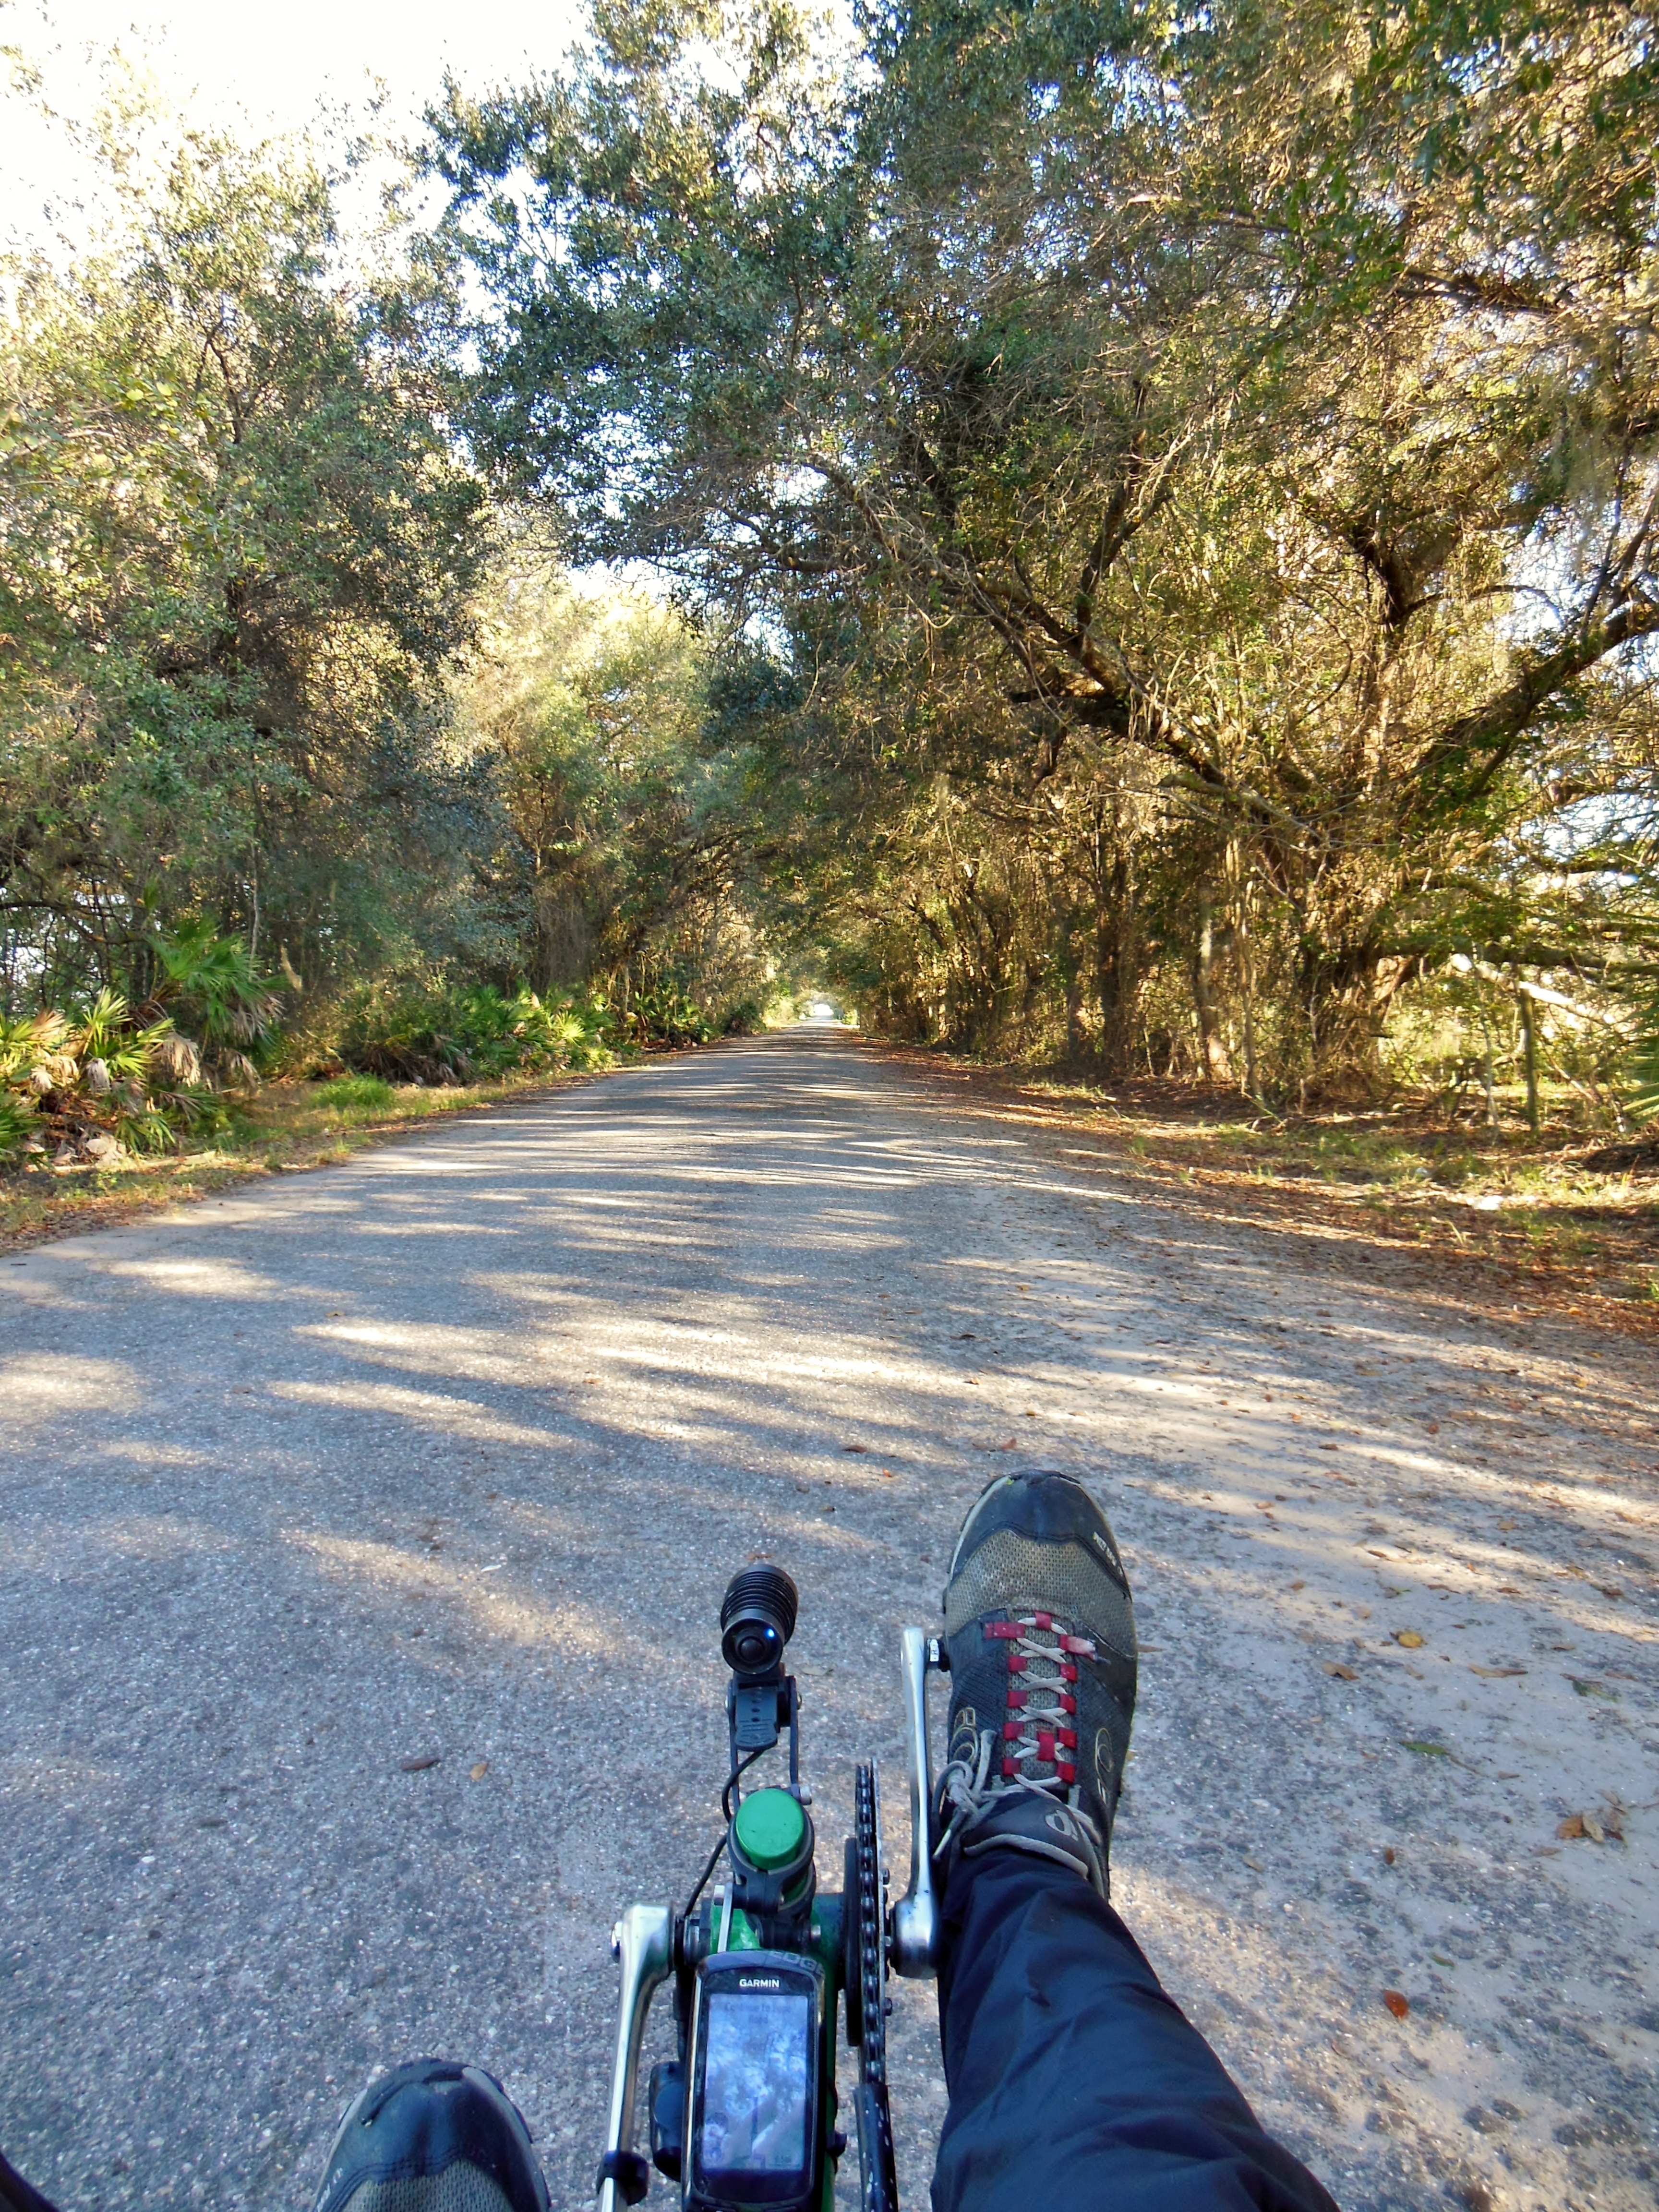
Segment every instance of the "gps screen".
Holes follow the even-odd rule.
[[[700,2154],[705,2172],[786,2173],[805,2171],[808,2164],[805,2142],[810,1999],[805,1994],[756,1992],[744,1994],[716,1990],[709,1993]]]

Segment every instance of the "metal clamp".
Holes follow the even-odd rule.
[[[672,1970],[672,1913],[670,1906],[629,1906],[612,1930],[611,1948],[621,1966],[621,1999],[606,2144],[599,2190],[599,2212],[622,2212],[624,2204],[639,2200],[628,2195],[620,2178],[636,2163],[632,2152],[633,2117],[641,2048],[651,1995]]]
[[[908,1744],[911,1838],[911,1864],[908,1890],[892,1910],[891,1966],[897,1974],[912,1978],[930,1978],[937,1970],[939,1935],[939,1916],[933,1881],[933,1786],[927,1702],[927,1678],[929,1668],[943,1665],[939,1643],[915,1626],[902,1631],[902,1670]]]

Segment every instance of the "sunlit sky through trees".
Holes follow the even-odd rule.
[[[458,11],[434,0],[285,0],[280,9],[228,9],[210,0],[179,0],[158,10],[138,10],[130,0],[60,0],[50,7],[0,0],[0,44],[40,73],[46,105],[71,122],[83,121],[97,101],[102,63],[114,47],[149,73],[163,94],[210,125],[246,117],[255,135],[307,129],[317,121],[320,104],[365,115],[378,93],[384,95],[380,126],[393,138],[407,134],[448,70],[473,90],[517,81],[559,61],[576,32],[575,0],[495,0],[489,9]],[[33,103],[9,91],[7,75],[0,74],[0,235],[43,240],[76,225],[71,204],[88,190],[88,173],[70,135],[41,116]]]

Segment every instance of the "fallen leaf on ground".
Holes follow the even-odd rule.
[[[1574,1814],[1565,1818],[1559,1823],[1556,1833],[1559,1839],[1571,1839],[1583,1838],[1586,1832],[1583,1814]]]
[[[1498,1530],[1505,1533],[1513,1531],[1520,1526],[1519,1522],[1513,1519],[1506,1519],[1498,1521],[1496,1525]]]
[[[862,1443],[843,1444],[842,1448],[844,1453],[859,1454],[864,1454],[867,1452],[869,1448]]]
[[[1382,1857],[1385,1863],[1390,1865],[1395,1863],[1396,1853],[1393,1845],[1383,1848]]]
[[[1573,1677],[1569,1675],[1568,1679],[1578,1695],[1584,1698],[1593,1698],[1609,1702],[1620,1702],[1620,1693],[1608,1688],[1603,1684],[1584,1678]]]
[[[400,1762],[401,1771],[406,1773],[413,1773],[434,1767],[441,1763],[441,1754],[432,1753],[412,1756]]]
[[[1504,1667],[1491,1668],[1472,1663],[1470,1669],[1479,1676],[1487,1679],[1499,1679],[1523,1675],[1528,1670],[1520,1667]]]
[[[1305,1582],[1302,1580],[1292,1581],[1289,1587],[1292,1592],[1298,1591],[1305,1587]]]
[[[1347,1681],[1353,1681],[1358,1679],[1356,1670],[1340,1662],[1327,1662],[1323,1663],[1323,1670],[1328,1675]]]
[[[1517,1596],[1522,1595],[1522,1591],[1516,1586],[1503,1585],[1498,1587],[1498,1594]]]
[[[1597,1585],[1601,1594],[1608,1600],[1616,1601],[1622,1599],[1623,1593],[1620,1586],[1604,1586]]]
[[[1581,1824],[1583,1834],[1592,1842],[1599,1844],[1605,1842],[1606,1834],[1600,1821],[1592,1814],[1586,1813],[1580,1815]]]
[[[1403,1747],[1413,1753],[1423,1755],[1449,1759],[1454,1756],[1445,1746],[1421,1740],[1401,1740]]]
[[[1419,1632],[1410,1630],[1395,1631],[1395,1640],[1402,1647],[1413,1650],[1422,1648],[1425,1639]]]
[[[469,1771],[469,1778],[475,1782],[483,1779],[489,1770],[488,1760],[480,1759]]]
[[[1382,2002],[1389,2012],[1398,2020],[1404,2021],[1410,2012],[1409,2001],[1404,1994],[1397,1990],[1385,1990],[1382,1993]]]

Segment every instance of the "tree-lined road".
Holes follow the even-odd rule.
[[[1014,1127],[832,1034],[794,1033],[633,1069],[128,1229],[54,1244],[5,1264],[0,1394],[8,1446],[0,1506],[0,2145],[69,2212],[144,2204],[303,2205],[341,2106],[373,2064],[428,2051],[475,2057],[502,2075],[532,2120],[558,2207],[589,2203],[615,2016],[608,1927],[630,1899],[683,1895],[713,1838],[724,1747],[716,1608],[727,1575],[757,1553],[787,1565],[803,1590],[794,1661],[826,1881],[836,1881],[855,1758],[881,1756],[890,1824],[902,1820],[897,1630],[933,1618],[950,1541],[965,1506],[995,1471],[1034,1461],[1082,1474],[1111,1512],[1133,1576],[1147,1659],[1114,1893],[1148,1951],[1259,2106],[1354,2212],[1461,2194],[1469,2206],[1651,2203],[1659,1989],[1655,1952],[1654,1360],[1559,1325],[1474,1319],[1425,1286],[1349,1279],[1341,1252],[1150,1203],[1087,1139]],[[920,2206],[942,2102],[928,1990],[899,1988],[894,2075],[905,2203]],[[1576,1812],[1606,1839],[1557,1836]]]

